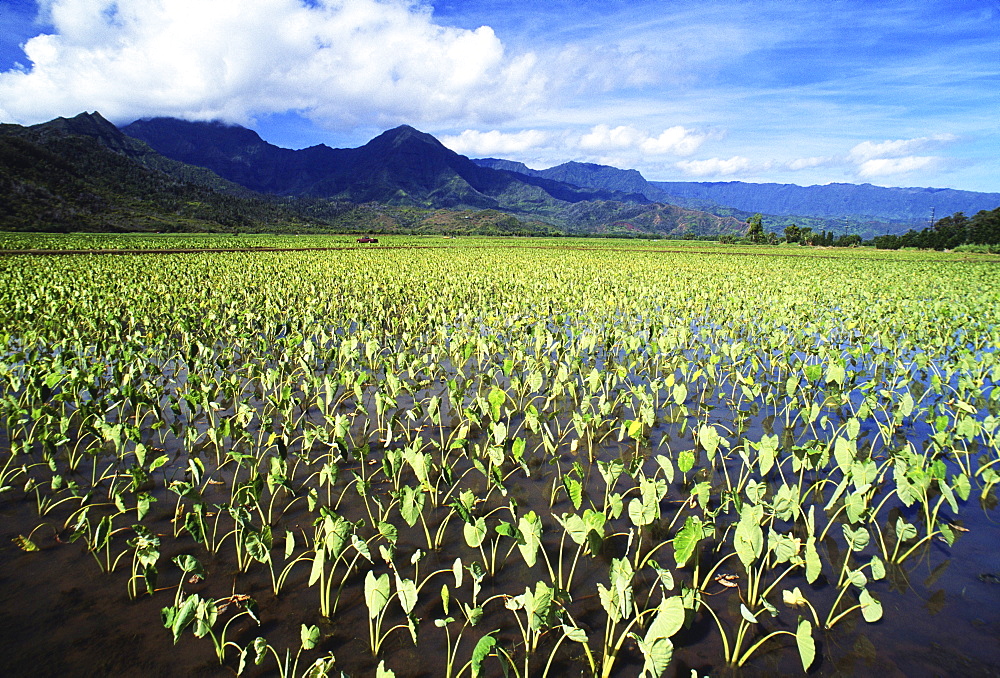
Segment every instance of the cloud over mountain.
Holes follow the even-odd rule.
[[[33,37],[23,46],[30,65],[0,74],[0,116],[24,123],[96,108],[118,122],[154,114],[245,123],[262,114],[295,110],[326,123],[471,120],[494,121],[506,119],[541,97],[546,83],[531,52],[511,56],[490,26],[472,30],[436,25],[427,6],[402,0],[125,0],[48,0],[43,8],[54,32]]]
[[[383,129],[406,123],[430,131],[464,154],[505,156],[534,167],[572,160],[636,168],[654,178],[719,177],[768,182],[908,181],[917,185],[996,189],[995,159],[1000,143],[996,119],[996,11],[976,3],[840,2],[835,13],[825,6],[772,0],[629,1],[585,0],[518,3],[489,0],[0,0],[0,122],[32,123],[95,109],[119,123],[157,115],[251,125],[268,141],[295,148],[357,145]]]

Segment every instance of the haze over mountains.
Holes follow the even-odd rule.
[[[482,213],[491,232],[669,236],[735,234],[744,231],[746,218],[757,211],[765,215],[766,228],[776,233],[792,222],[819,230],[859,233],[865,237],[927,226],[933,207],[938,218],[960,211],[970,214],[1000,206],[1000,195],[943,189],[905,189],[846,184],[807,187],[773,184],[678,182],[649,182],[636,170],[573,162],[535,171],[520,163],[501,159],[471,160],[446,148],[436,138],[405,125],[383,133],[357,149],[334,149],[322,144],[297,151],[266,143],[256,132],[237,126],[163,118],[136,121],[119,129],[98,114],[83,114],[30,127],[0,125],[0,185],[10,204],[0,218],[2,229],[21,228],[28,216],[36,226],[54,215],[70,225],[73,215],[115,215],[92,218],[87,227],[100,228],[101,219],[110,220],[115,228],[129,228],[130,217],[136,228],[161,228],[174,215],[210,226],[263,228],[278,224],[292,228],[358,228],[390,231],[442,228],[439,214],[431,227],[424,224],[431,211],[458,210],[471,212],[451,221],[466,227],[472,214]]]

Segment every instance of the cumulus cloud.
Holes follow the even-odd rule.
[[[474,130],[466,130],[458,135],[442,136],[438,139],[450,149],[466,155],[483,156],[510,153],[522,153],[542,146],[548,142],[551,135],[546,132],[538,130],[524,130],[519,132],[505,133],[496,130],[485,132]]]
[[[728,159],[715,158],[703,160],[679,161],[674,165],[687,175],[699,177],[712,176],[725,176],[748,172],[753,168],[753,163],[748,158],[741,156],[735,156]]]
[[[24,124],[95,109],[116,121],[158,114],[246,123],[258,115],[295,110],[327,125],[365,123],[493,122],[508,119],[545,97],[546,81],[533,54],[510,55],[490,26],[469,30],[435,25],[429,6],[406,0],[55,0],[46,0],[42,8],[55,31],[29,39],[23,47],[31,65],[0,73],[0,98],[7,118]]]
[[[662,131],[659,135],[655,136],[631,126],[618,126],[613,128],[605,124],[601,124],[594,127],[580,138],[578,145],[580,149],[588,151],[611,152],[620,152],[625,150],[638,151],[645,155],[672,155],[685,156],[693,154],[710,135],[689,130],[681,126],[675,126]]]

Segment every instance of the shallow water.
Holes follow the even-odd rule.
[[[674,537],[686,517],[719,512],[697,555],[701,575],[733,550],[734,512],[727,489],[744,475],[767,482],[769,501],[783,478],[776,469],[761,478],[750,444],[776,434],[783,475],[793,479],[791,455],[826,451],[856,415],[859,458],[881,461],[911,445],[915,455],[941,456],[950,482],[966,463],[996,459],[995,428],[957,436],[960,401],[982,426],[996,413],[992,343],[963,330],[946,333],[963,347],[926,349],[939,384],[900,329],[872,339],[858,330],[836,330],[843,307],[818,305],[822,287],[810,288],[800,321],[770,326],[749,308],[720,315],[713,301],[740,290],[737,276],[685,312],[637,290],[635,317],[610,309],[596,319],[561,307],[558,277],[547,277],[540,302],[508,308],[519,297],[490,289],[474,268],[447,289],[462,296],[463,312],[428,304],[418,325],[402,325],[411,291],[399,283],[354,311],[372,316],[341,325],[331,321],[343,294],[310,319],[229,315],[226,305],[210,306],[219,318],[205,323],[181,312],[185,325],[160,330],[152,319],[119,322],[127,342],[75,349],[13,339],[3,367],[21,382],[6,381],[4,395],[19,400],[56,370],[82,369],[87,385],[58,383],[32,404],[44,413],[61,392],[68,396],[49,420],[35,413],[3,422],[20,451],[14,464],[36,463],[0,497],[0,586],[8,651],[0,654],[0,672],[13,675],[230,675],[238,665],[239,649],[230,646],[221,667],[208,640],[185,630],[176,645],[160,621],[160,608],[171,605],[181,573],[169,560],[177,554],[195,555],[205,568],[205,580],[184,583],[184,592],[218,600],[240,593],[258,601],[260,626],[241,616],[226,638],[245,648],[258,635],[295,657],[301,624],[320,626],[318,649],[303,653],[299,671],[321,653],[332,652],[338,669],[356,677],[375,673],[362,588],[366,571],[390,572],[377,547],[387,545],[352,483],[355,473],[370,479],[369,500],[388,505],[395,485],[391,459],[413,439],[439,460],[433,440],[467,439],[431,471],[442,493],[467,489],[483,501],[472,513],[488,518],[491,541],[513,498],[518,519],[531,509],[542,517],[544,553],[568,570],[578,549],[552,517],[574,509],[559,479],[579,462],[584,507],[603,507],[604,483],[594,461],[620,459],[629,470],[614,483],[625,504],[596,555],[580,554],[564,609],[588,635],[596,655],[607,615],[597,596],[613,558],[643,553]],[[944,502],[942,517],[959,530],[953,547],[935,538],[868,587],[884,607],[882,620],[869,625],[855,609],[828,631],[813,629],[818,651],[810,675],[890,675],[999,674],[1000,586],[979,575],[997,573],[995,487],[980,508],[978,480],[956,514]],[[243,573],[236,557],[235,523],[224,511],[235,482],[249,492],[250,529],[272,528],[271,557],[283,568],[284,534],[297,535],[292,559],[308,553],[318,513],[309,503],[331,504],[369,540],[373,563],[351,571],[341,562],[333,583],[346,583],[335,613],[323,620],[308,558],[292,566],[280,595],[274,596],[268,567],[251,559]],[[433,576],[417,596],[418,644],[405,627],[389,633],[380,655],[398,676],[443,676],[449,637],[433,621],[444,616],[439,590],[451,586],[451,617],[473,596],[469,571],[459,587],[450,572]],[[818,530],[834,523],[818,547],[824,571],[812,585],[794,569],[771,595],[779,616],[756,612],[765,630],[791,630],[799,613],[782,606],[780,590],[799,586],[825,619],[837,595],[837,577],[846,549],[839,501],[824,511],[834,485],[823,485],[814,503]],[[110,494],[121,493],[129,514],[115,518],[112,556],[125,552],[113,574],[103,574],[82,539],[71,544],[74,499],[40,517],[24,481],[33,478],[43,499],[67,499],[69,480],[88,488],[92,472],[103,477],[91,498],[90,528],[113,512]],[[466,545],[458,516],[443,531],[443,550],[428,549],[420,521],[410,528],[394,507],[383,516],[399,529],[394,566],[403,578],[417,577],[411,554],[430,550],[418,566],[420,579],[460,557],[466,565],[484,556]],[[702,607],[673,638],[676,653],[667,674],[727,674],[720,631]],[[128,597],[137,495],[143,491],[157,500],[142,522],[161,538],[156,594]],[[659,505],[663,517],[636,531],[627,512],[642,473],[652,477],[663,454],[676,466],[685,450],[697,451],[697,464],[686,476],[678,471]],[[550,577],[543,559],[527,568],[512,538],[499,538],[496,573],[484,579],[478,603],[495,595],[511,597]],[[463,632],[457,666],[465,664],[477,639],[491,630],[520,665],[524,648],[513,613],[498,598],[487,605],[481,623]],[[709,581],[702,597],[734,638],[747,573],[734,556],[718,572],[735,576],[736,588]],[[802,670],[792,637],[780,636],[759,647],[740,675],[794,675]],[[202,502],[221,543],[214,555],[171,520]],[[581,645],[565,640],[554,655],[550,676],[589,673]],[[889,499],[876,520],[891,549],[896,515],[924,529],[919,511]],[[166,454],[166,463],[130,489],[137,439],[149,448],[146,461]],[[655,557],[677,580],[669,596],[692,584],[694,563],[675,568],[669,543]],[[633,584],[641,607],[659,602],[656,574],[647,566],[637,573]],[[613,675],[638,676],[643,660],[635,642],[625,639]],[[710,465],[698,431],[710,424],[731,444]],[[529,672],[539,676],[560,636],[558,624],[541,638]],[[484,463],[501,446],[506,497],[473,463]],[[267,485],[268,470],[285,459],[295,496]],[[497,446],[489,399],[498,389],[506,393],[499,417],[507,430]],[[833,460],[822,470],[803,473],[807,486],[844,477]],[[707,482],[711,497],[705,510],[687,505],[694,482]],[[297,286],[267,300],[282,312],[298,303]],[[336,461],[339,481],[328,489],[317,475],[324,461]],[[423,513],[432,534],[451,511],[428,505]],[[806,536],[802,518],[774,523],[776,530]],[[512,457],[514,438],[524,439],[526,474]],[[851,563],[865,566],[879,551],[874,539]],[[395,599],[382,630],[406,621]],[[256,668],[250,658],[249,675],[274,675],[274,657]],[[24,554],[13,540],[29,535],[42,551]],[[894,487],[888,470],[873,497],[876,503]],[[108,425],[136,423],[136,431],[87,428],[99,420]],[[179,499],[175,483],[192,481],[199,493]],[[68,470],[70,455],[101,449],[96,458],[83,454],[75,473]],[[940,417],[945,416],[947,441],[931,444]],[[912,415],[896,417],[906,393],[915,399]],[[839,359],[845,369],[843,388],[828,375]],[[229,338],[214,326],[224,319],[243,334]],[[652,415],[634,442],[626,429]],[[226,456],[231,452],[253,455],[246,468]],[[415,485],[414,472],[403,462],[401,484]],[[391,394],[390,375],[397,376],[408,389]],[[499,660],[490,657],[484,672],[499,676]],[[564,275],[582,277],[589,271],[568,266]],[[440,396],[440,421],[427,408]],[[858,600],[852,589],[838,611]],[[673,383],[686,385],[678,404]],[[449,623],[452,643],[462,626]]]

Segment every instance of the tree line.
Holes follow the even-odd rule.
[[[933,225],[919,231],[911,230],[901,235],[882,235],[873,239],[874,246],[880,249],[898,249],[906,247],[941,250],[963,247],[974,249],[978,246],[990,251],[1000,248],[1000,207],[988,211],[982,210],[970,218],[959,212],[936,221]]]

